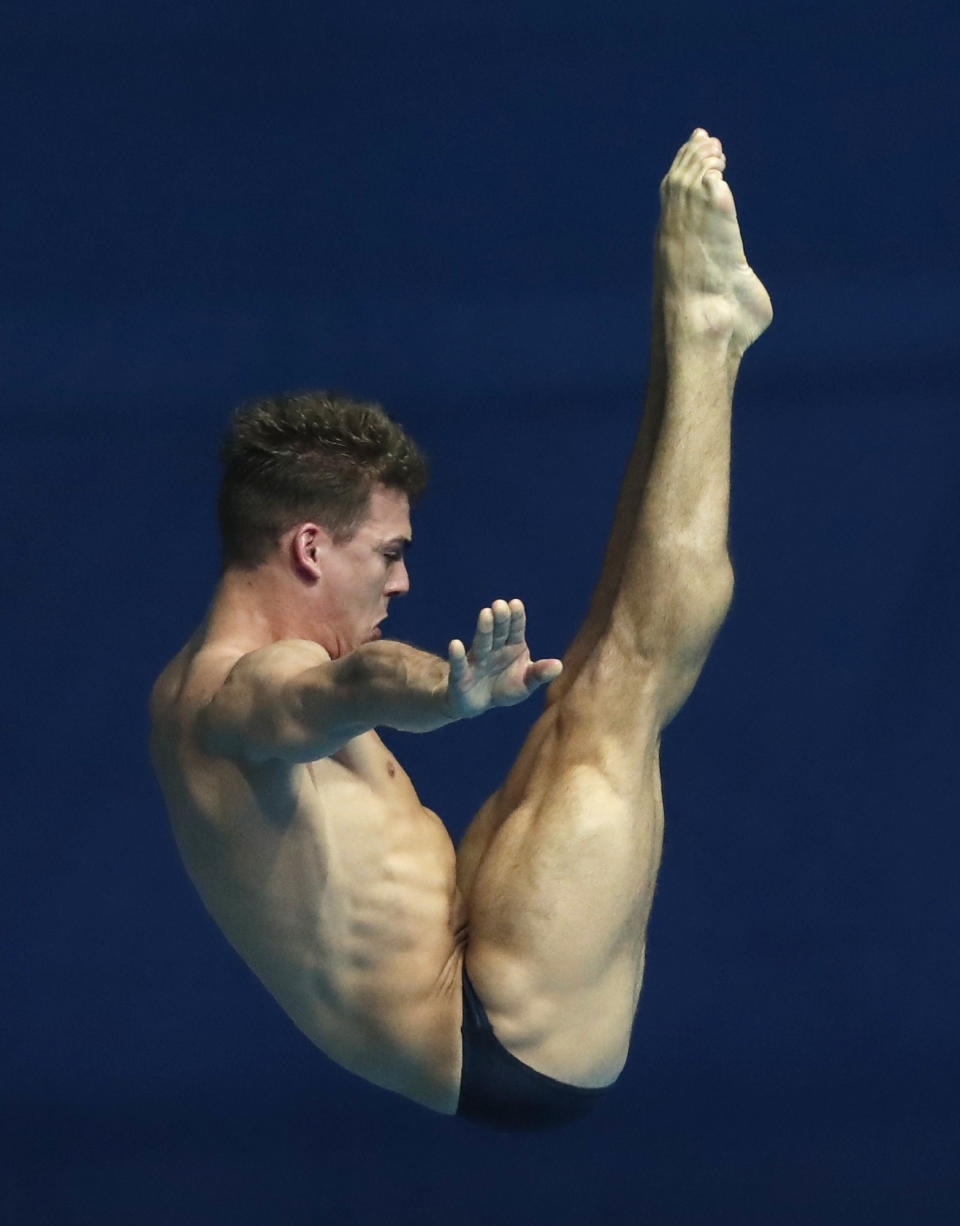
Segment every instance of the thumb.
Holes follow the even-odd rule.
[[[533,662],[528,667],[524,679],[527,688],[531,691],[538,687],[551,682],[561,675],[563,668],[563,662],[557,659],[546,659]]]

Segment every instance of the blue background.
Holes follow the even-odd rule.
[[[958,17],[953,5],[824,3],[455,3],[270,4],[6,0],[0,11],[2,322],[3,738],[0,1211],[9,1223],[632,1223],[948,1223],[960,1205],[957,931],[959,485],[957,477]],[[642,398],[656,187],[678,146],[698,124],[723,138],[749,257],[771,291],[778,317],[743,366],[735,416],[731,547],[739,581],[734,606],[695,695],[665,736],[666,848],[650,933],[647,977],[627,1070],[591,1120],[553,1135],[502,1138],[433,1115],[335,1068],[294,1029],[210,923],[179,866],[146,755],[146,699],[153,677],[201,618],[216,578],[216,444],[234,403],[265,392],[322,385],[381,400],[433,456],[434,482],[414,520],[413,591],[391,617],[391,633],[434,651],[469,631],[479,607],[498,596],[526,599],[536,654],[561,654],[587,608]],[[424,737],[384,734],[455,837],[508,768],[538,703]]]

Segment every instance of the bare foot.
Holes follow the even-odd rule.
[[[768,326],[773,314],[768,293],[745,259],[732,191],[723,178],[726,161],[720,141],[698,128],[681,148],[661,185],[661,214],[656,243],[656,279],[668,330],[726,339],[732,353],[739,357]]]

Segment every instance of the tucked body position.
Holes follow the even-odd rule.
[[[581,1117],[623,1069],[644,974],[646,929],[661,854],[663,811],[658,758],[662,731],[690,694],[731,601],[734,580],[727,549],[732,395],[741,357],[773,318],[768,295],[746,262],[720,142],[699,128],[681,148],[661,185],[661,215],[655,243],[653,332],[646,404],[624,478],[601,573],[585,621],[562,659],[531,657],[523,602],[499,599],[479,611],[475,629],[440,657],[380,636],[390,601],[409,589],[410,510],[425,488],[426,464],[415,444],[378,406],[323,392],[284,395],[241,407],[225,440],[219,508],[224,566],[205,619],[157,680],[151,697],[152,754],[184,865],[220,929],[299,1028],[326,1054],[350,1071],[433,1110],[505,1130],[543,1128]],[[374,730],[379,726],[421,733],[522,701],[543,687],[544,705],[507,777],[479,810],[456,849],[439,817],[420,803],[413,784]]]

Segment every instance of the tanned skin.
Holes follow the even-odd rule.
[[[727,549],[731,404],[740,359],[773,318],[767,293],[746,262],[721,143],[699,128],[682,147],[663,182],[654,274],[654,326],[646,406],[624,480],[602,571],[586,621],[562,660],[530,656],[523,602],[496,600],[480,611],[470,645],[454,638],[445,659],[379,636],[390,600],[410,588],[404,552],[412,537],[408,500],[396,490],[377,485],[358,533],[340,545],[314,521],[296,524],[259,568],[225,571],[202,623],[158,678],[151,698],[153,758],[184,864],[215,922],[296,1024],[326,1055],[364,1078],[444,1114],[456,1112],[461,1070],[461,973],[465,964],[502,1044],[534,1069],[572,1085],[608,1086],[623,1068],[643,976],[647,923],[661,851],[663,812],[659,768],[660,733],[691,692],[731,601],[733,578]],[[546,703],[506,780],[483,806],[456,851],[439,816],[422,805],[409,778],[374,730],[378,727],[424,732],[524,700],[545,685]]]

